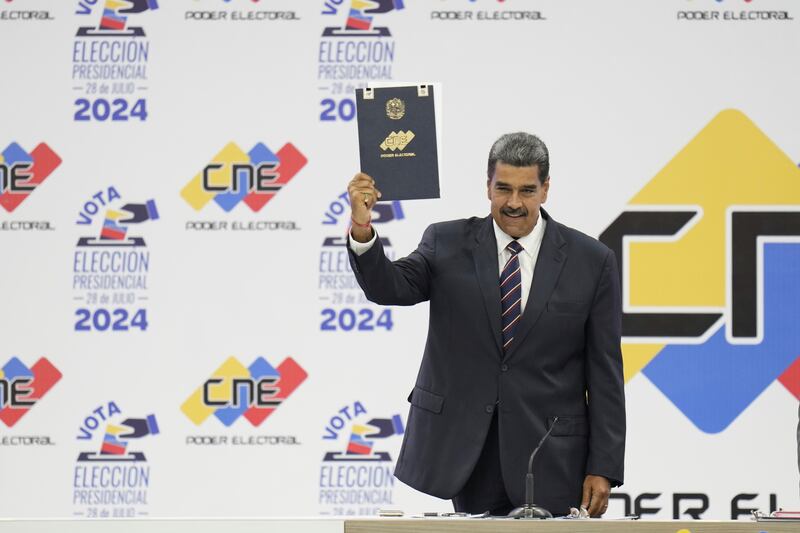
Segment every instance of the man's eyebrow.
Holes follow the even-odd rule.
[[[521,185],[519,189],[530,188],[537,188],[538,184],[536,182],[532,182],[530,183]],[[496,187],[503,186],[508,187],[512,187],[509,183],[498,180],[496,180],[494,186]]]

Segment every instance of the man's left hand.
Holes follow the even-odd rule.
[[[610,491],[610,483],[608,479],[602,476],[592,475],[587,475],[584,480],[581,507],[588,509],[590,517],[601,517],[607,510]]]

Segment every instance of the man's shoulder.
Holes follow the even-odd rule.
[[[434,231],[437,237],[448,239],[451,238],[463,238],[476,235],[487,223],[487,217],[469,217],[471,218],[457,219],[432,223],[429,229]]]
[[[570,249],[587,255],[592,258],[604,260],[611,251],[608,247],[597,239],[586,234],[576,229],[554,220],[550,219],[547,224],[554,224],[567,245]]]

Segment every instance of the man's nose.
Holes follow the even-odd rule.
[[[518,192],[514,190],[509,197],[507,202],[507,206],[513,209],[523,206]]]

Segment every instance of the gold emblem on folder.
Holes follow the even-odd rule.
[[[401,99],[397,98],[393,98],[388,100],[386,104],[386,113],[388,117],[393,120],[398,120],[402,118],[405,113],[405,103]]]
[[[393,151],[398,150],[402,151],[412,141],[415,136],[413,132],[410,130],[406,132],[401,131],[397,132],[392,131],[380,145],[380,148],[385,151],[389,150]]]

